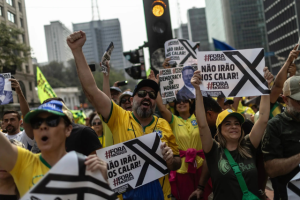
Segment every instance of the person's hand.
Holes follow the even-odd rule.
[[[155,78],[155,75],[155,74],[153,70],[151,70],[150,75],[149,74],[148,79],[155,81],[158,85],[159,83],[159,75],[158,73]]]
[[[163,158],[166,162],[167,164],[172,165],[173,161],[173,152],[171,148],[167,146],[165,142],[164,141],[161,145],[161,147]]]
[[[118,84],[119,82],[120,81],[116,81],[113,86],[114,87],[118,87],[119,88]]]
[[[166,58],[164,61],[162,67],[163,65],[163,68],[167,69],[165,68],[170,68],[169,60],[170,62],[171,58],[170,58]]]
[[[203,196],[203,191],[198,188],[190,195],[188,200],[191,200],[195,199],[196,196],[197,200],[203,199],[202,194]]]
[[[106,61],[105,67],[106,65],[107,68],[107,72],[109,76],[110,70],[110,64],[109,66],[110,62],[111,61]]]
[[[297,59],[298,56],[300,52],[300,50],[297,50],[298,46],[298,44],[297,44],[290,53],[288,58],[287,61],[288,62],[292,62],[296,59]]]
[[[94,172],[95,171],[100,170],[103,176],[106,181],[108,180],[107,171],[107,163],[99,158],[97,155],[93,154],[94,155],[90,155],[86,158],[85,165],[87,166],[87,170]]]
[[[264,73],[264,77],[266,81],[267,81],[269,86],[270,86],[273,81],[274,77],[272,73],[270,72],[269,71],[267,67],[266,66],[263,70]]]
[[[80,51],[85,43],[86,39],[86,34],[82,31],[78,31],[73,33],[67,37],[67,43],[70,48],[72,51],[80,49]]]
[[[199,70],[195,71],[193,76],[191,80],[191,84],[193,85],[195,89],[200,89],[200,88],[199,84],[200,85],[202,81],[201,74]]]
[[[21,90],[19,82],[15,79],[9,79],[10,82],[11,80],[11,87],[14,88],[17,94],[21,94],[22,92],[22,90]]]
[[[289,75],[290,73],[290,77],[295,75],[297,70],[296,66],[293,62],[289,67],[288,70]]]

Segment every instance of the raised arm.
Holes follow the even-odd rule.
[[[0,168],[9,172],[10,171],[12,170],[17,160],[18,152],[17,148],[16,146],[11,144],[8,139],[3,135],[5,134],[0,133],[0,160],[1,160],[0,164]]]
[[[213,141],[209,127],[207,123],[205,110],[204,107],[203,99],[202,94],[200,89],[201,79],[200,71],[198,70],[194,72],[194,76],[192,77],[191,82],[195,89],[196,93],[196,110],[195,108],[196,117],[199,129],[200,135],[201,138],[203,151],[206,153],[209,153],[213,145]]]
[[[166,121],[170,123],[172,120],[172,114],[166,107],[163,103],[162,98],[160,94],[160,93],[159,91],[157,95],[156,102],[157,106],[162,116]],[[155,81],[158,85],[159,83],[159,74],[157,74],[156,78],[155,75],[153,71],[152,69],[148,78],[149,79]]]
[[[290,77],[291,76],[295,74],[296,65],[292,63],[298,56],[300,51],[298,49],[297,51],[298,45],[296,45],[290,53],[288,58],[278,73],[274,82],[274,84],[271,90],[270,98],[270,102],[274,104],[277,100],[282,91],[284,83],[287,79],[288,73],[290,73]]]
[[[97,112],[103,116],[104,118],[108,118],[111,110],[111,101],[109,97],[99,89],[98,88],[95,81],[93,76],[87,63],[85,57],[83,53],[82,48],[86,40],[86,36],[84,32],[82,31],[78,31],[70,35],[67,39],[67,43],[71,50],[73,54],[76,64],[77,72],[82,86],[88,99],[89,99],[94,106]]]
[[[249,135],[252,145],[256,148],[258,147],[262,139],[265,129],[267,125],[270,113],[270,95],[263,95],[261,98],[260,105],[259,116],[258,120],[254,125]],[[264,77],[267,81],[270,88],[270,85],[273,80],[273,76],[269,71],[267,67],[265,67],[264,70]]]
[[[26,100],[20,87],[19,82],[15,79],[10,79],[12,88],[14,88],[17,94],[19,100],[21,112],[23,116],[24,116],[30,111],[29,106]],[[29,138],[34,139],[33,130],[30,124],[23,122],[23,125],[26,133]]]

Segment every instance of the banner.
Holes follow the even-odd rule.
[[[57,97],[56,96],[56,95],[52,88],[49,84],[39,68],[38,66],[37,68],[37,82],[38,96],[41,103],[43,103],[43,101],[49,98]]]
[[[263,48],[257,49],[240,50],[224,51],[211,51],[205,52],[199,51],[197,52],[198,66],[202,76],[202,83],[200,86],[203,96],[208,96],[206,95],[214,96],[237,97],[255,96],[266,95],[270,93],[270,91],[267,86],[267,82],[264,78],[263,68],[265,67],[264,52]]]
[[[100,71],[104,73],[106,75],[108,75],[106,63],[108,61],[110,61],[112,50],[113,52],[114,47],[113,42],[111,42],[104,53],[104,55],[102,57],[100,65]]]
[[[117,199],[107,183],[104,179],[100,171],[96,172],[86,171],[85,156],[74,151],[67,154],[53,167],[49,170],[47,174],[22,197],[21,200],[100,200],[112,200]]]
[[[81,110],[69,110],[71,111],[73,115],[74,121],[76,124],[80,124],[85,125],[86,123],[85,121],[86,117],[85,113]]]
[[[185,39],[173,39],[165,42],[165,56],[166,58],[170,58],[169,64],[173,67],[182,67],[188,65],[197,65],[197,58],[196,49],[200,47],[200,43],[193,42]]]
[[[127,191],[131,190],[158,179],[169,173],[167,168],[166,163],[162,157],[161,148],[160,150],[161,141],[157,133],[154,132],[119,144],[118,144],[102,149],[96,151],[98,157],[104,160],[108,163],[108,179],[110,186],[115,193],[121,194]]]
[[[0,105],[5,105],[11,103],[13,103],[13,97],[11,84],[12,83],[8,80],[11,79],[11,73],[4,73],[0,74]]]
[[[287,189],[288,199],[291,200],[299,200],[300,198],[300,171],[298,174],[293,177],[287,185]],[[300,168],[300,165],[299,166]]]

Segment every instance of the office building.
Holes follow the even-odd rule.
[[[176,29],[174,29],[174,38],[183,39],[185,39],[189,40],[189,38],[188,25],[186,24],[180,24],[180,26]]]
[[[121,29],[119,19],[111,19],[107,20],[101,20],[82,23],[73,24],[73,31],[83,30],[86,34],[87,40],[83,47],[83,51],[85,56],[88,63],[100,63],[101,59],[109,44],[113,41],[114,47],[111,57],[111,64],[112,68],[119,70],[124,70],[124,63],[125,59],[123,55],[123,49]]]
[[[73,57],[71,51],[66,42],[66,38],[72,33],[66,26],[59,21],[53,21],[49,23],[51,24],[49,25],[45,25],[44,27],[46,42],[48,58],[48,62],[56,61],[57,62],[62,62],[66,65],[68,60],[72,59]]]
[[[24,33],[19,36],[18,40],[22,43],[26,44],[26,46],[30,46],[29,40],[27,20],[26,13],[25,4],[25,0],[0,0],[0,23],[5,23],[7,26],[14,27],[21,29]],[[21,66],[17,66],[16,72],[13,76],[19,81],[20,85],[26,99],[31,107],[37,106],[34,104],[39,104],[39,100],[36,92],[34,88],[35,80],[34,72],[31,58],[29,58],[27,62],[24,62]],[[11,106],[19,107],[17,95],[13,91],[13,99],[15,103]]]
[[[188,27],[189,39],[194,42],[199,42],[200,40],[200,50],[204,51],[209,50],[210,50],[209,45],[208,31],[207,27],[206,12],[205,8],[193,8],[188,10],[187,15]]]
[[[282,1],[263,0],[265,16],[267,33],[268,41],[268,45],[271,52],[278,56],[272,56],[271,59],[272,72],[276,75],[287,58],[290,52],[297,43],[299,39],[299,26],[300,4],[300,0],[280,0]],[[281,58],[283,59],[278,59],[278,57]]]

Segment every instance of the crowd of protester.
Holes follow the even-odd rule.
[[[147,79],[140,81],[133,91],[127,90],[123,92],[116,83],[110,88],[109,81],[109,62],[106,63],[108,74],[103,76],[103,92],[98,88],[82,51],[86,38],[85,33],[81,31],[72,33],[66,40],[73,54],[77,67],[78,77],[87,98],[96,110],[86,119],[86,125],[75,124],[71,113],[62,99],[58,97],[47,99],[36,109],[30,111],[28,104],[16,79],[9,79],[17,94],[20,106],[20,111],[8,110],[3,113],[0,138],[0,199],[19,199],[47,173],[67,152],[75,151],[86,156],[87,170],[100,171],[107,180],[107,164],[96,155],[97,150],[154,132],[158,134],[162,142],[161,151],[170,174],[132,190],[128,191],[117,197],[124,200],[135,199],[166,199],[186,200],[199,199],[228,199],[232,200],[249,199],[268,199],[265,193],[267,180],[271,180],[275,199],[287,200],[286,184],[299,172],[300,156],[300,135],[298,131],[300,127],[300,77],[296,75],[296,66],[294,62],[300,53],[296,44],[275,79],[268,69],[264,67],[264,76],[271,93],[260,97],[235,98],[217,97],[203,97],[199,86],[202,80],[200,71],[194,71],[188,86],[194,88],[196,99],[190,99],[181,94],[174,102],[164,105],[159,90],[159,76],[152,71]],[[162,67],[168,68],[169,59],[166,59]]]

